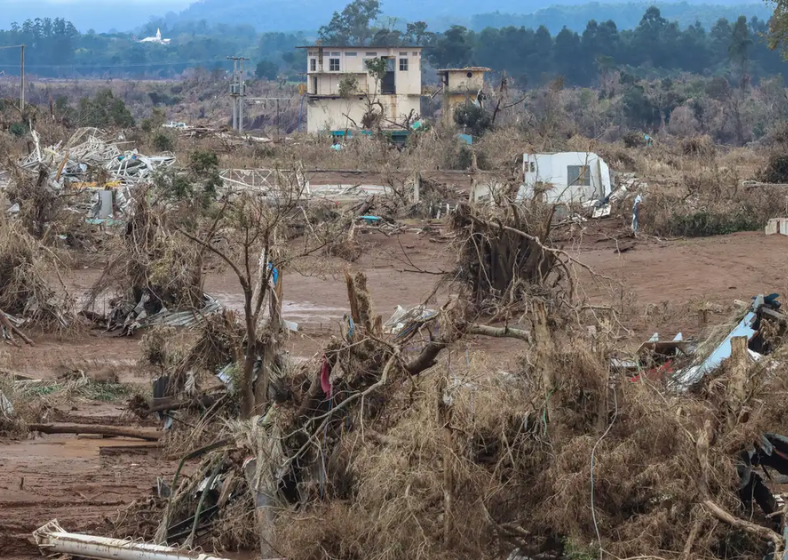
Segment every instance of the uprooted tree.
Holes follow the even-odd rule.
[[[245,294],[244,329],[227,329],[229,342],[210,346],[242,365],[237,392],[243,414],[211,444],[185,456],[204,456],[195,477],[175,477],[155,539],[194,545],[213,535],[235,535],[235,543],[257,543],[265,554],[300,559],[331,557],[399,558],[408,556],[493,558],[519,550],[522,555],[707,558],[751,557],[785,547],[773,521],[745,511],[738,495],[738,454],[785,421],[781,402],[788,389],[785,367],[751,363],[737,342],[731,361],[696,387],[692,396],[668,389],[668,380],[642,376],[635,382],[611,374],[609,356],[614,343],[601,321],[577,301],[573,287],[575,261],[548,238],[553,208],[540,202],[487,209],[460,206],[454,218],[461,248],[454,292],[434,315],[418,315],[390,332],[375,313],[363,274],[346,275],[349,310],[338,334],[313,359],[301,366],[287,365],[275,341],[282,324],[276,321],[283,292],[282,272],[288,261],[281,231],[295,205],[253,198],[226,207],[210,236],[185,235],[235,268]],[[470,333],[518,338],[524,359],[510,372],[495,372],[469,355],[458,361],[452,346]],[[518,305],[532,331],[478,324],[484,313]],[[265,291],[273,303],[268,324],[259,325]],[[207,479],[221,490],[207,498],[195,489]],[[204,327],[218,341],[224,318]],[[218,237],[235,240],[227,251],[216,246]]]

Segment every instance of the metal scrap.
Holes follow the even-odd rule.
[[[72,185],[76,188],[102,188],[133,184],[150,179],[157,168],[173,166],[176,160],[175,155],[167,154],[151,157],[140,154],[135,150],[125,150],[120,147],[128,142],[109,141],[104,139],[100,130],[93,128],[81,128],[76,131],[66,143],[42,148],[38,134],[34,131],[31,132],[35,148],[20,164],[23,169],[36,173],[43,167],[56,172],[50,186],[59,189]],[[89,171],[100,169],[108,172],[110,180],[104,185],[88,182]]]
[[[161,308],[158,312],[150,314],[146,308],[146,304],[149,300],[150,295],[144,294],[134,308],[130,310],[119,305],[110,312],[110,318],[108,324],[108,331],[120,327],[124,334],[130,335],[140,328],[146,328],[154,326],[167,326],[191,328],[203,323],[207,316],[221,311],[222,306],[216,299],[206,294],[204,296],[204,306],[197,310],[190,310],[175,312],[170,311],[165,307]]]
[[[783,315],[777,312],[781,305],[777,300],[777,294],[772,294],[768,296],[760,295],[754,297],[749,309],[745,316],[730,332],[700,363],[679,372],[673,377],[673,382],[679,390],[686,390],[722,365],[723,361],[731,356],[731,339],[738,337],[746,337],[748,341],[750,358],[757,360],[762,356],[760,347],[754,347],[754,343],[759,334],[761,321],[763,317],[785,323],[786,319]]]

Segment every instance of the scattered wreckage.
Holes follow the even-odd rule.
[[[642,372],[648,375],[670,373],[669,387],[677,391],[687,391],[691,389],[705,377],[719,368],[725,360],[731,357],[733,340],[742,336],[746,339],[747,353],[750,360],[757,361],[774,350],[773,343],[764,337],[764,322],[771,322],[780,329],[785,329],[788,324],[788,317],[780,312],[781,304],[778,300],[778,294],[754,296],[743,318],[732,328],[728,334],[711,349],[703,353],[696,345],[684,340],[681,332],[671,341],[662,341],[656,333],[651,339],[640,346],[635,359],[624,359],[615,357],[611,359],[611,369],[622,372],[637,373],[632,379],[638,381]],[[676,369],[676,363],[685,363],[685,367]]]
[[[644,378],[662,377],[668,379],[668,387],[679,392],[691,391],[707,376],[714,374],[726,361],[731,360],[750,364],[761,361],[775,350],[775,335],[784,334],[788,328],[788,316],[781,313],[777,294],[755,296],[743,316],[723,338],[704,352],[697,346],[683,339],[681,332],[671,341],[661,341],[657,334],[640,346],[634,359],[611,358],[611,369],[631,375],[630,381],[639,382]],[[752,512],[753,502],[760,507],[767,519],[771,519],[777,529],[781,522],[775,516],[783,506],[781,497],[770,490],[757,470],[759,466],[770,480],[769,470],[773,470],[784,476],[788,476],[788,437],[773,433],[764,433],[759,441],[740,453],[737,468],[740,479],[739,498],[746,511]],[[787,525],[783,534],[788,537]]]

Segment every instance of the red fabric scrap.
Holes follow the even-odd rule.
[[[322,390],[325,394],[330,396],[332,388],[330,381],[330,375],[331,369],[326,357],[323,356],[321,368],[319,376]]]
[[[672,361],[669,361],[659,366],[646,371],[645,374],[647,379],[656,381],[667,376],[672,376],[675,372]],[[640,382],[642,374],[638,374],[630,378],[630,381],[634,383]]]

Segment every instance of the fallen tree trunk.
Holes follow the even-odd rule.
[[[194,399],[186,400],[181,400],[169,397],[161,399],[155,399],[147,410],[140,410],[140,414],[143,416],[154,413],[178,410],[188,408],[206,408],[215,404],[221,396],[205,394]]]
[[[13,337],[14,334],[20,337],[25,343],[30,345],[34,345],[33,341],[26,336],[23,332],[13,325],[5,313],[0,308],[0,327],[6,330],[7,335],[10,341],[15,344]]]
[[[28,425],[29,430],[49,434],[88,434],[135,438],[150,441],[158,441],[163,435],[162,431],[148,429],[136,428],[128,428],[116,426],[59,423],[55,424],[32,424]]]
[[[484,325],[475,324],[468,327],[466,333],[471,334],[502,338],[515,338],[530,342],[531,339],[530,332],[509,327],[495,327]]]

